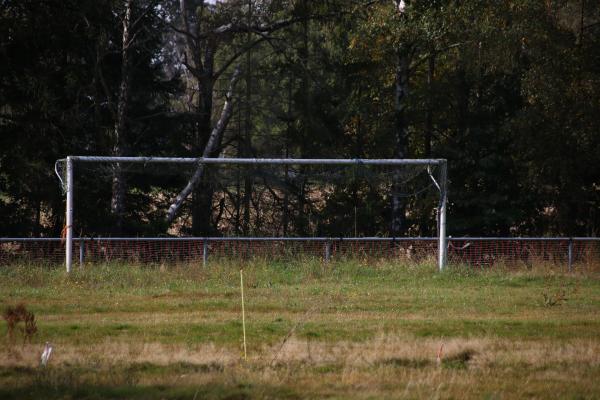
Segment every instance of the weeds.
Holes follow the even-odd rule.
[[[552,307],[554,306],[563,304],[567,299],[566,291],[563,287],[556,292],[552,293],[548,290],[543,292],[542,294],[544,301],[544,306],[548,307]]]
[[[560,288],[553,291],[547,286],[542,293],[544,306],[551,307],[563,304],[569,300],[574,298],[578,294],[580,290],[581,281],[582,280],[578,279],[574,287],[568,288],[564,282],[561,283]]]
[[[31,340],[33,336],[37,331],[37,327],[34,313],[27,310],[26,306],[22,303],[15,306],[7,306],[2,315],[7,324],[7,335],[10,342],[14,341],[15,335],[15,331],[20,331],[23,338],[23,343]]]

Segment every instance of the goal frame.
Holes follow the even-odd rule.
[[[446,267],[447,253],[446,220],[447,208],[447,159],[305,159],[283,158],[208,158],[202,157],[194,158],[172,157],[122,157],[100,156],[67,156],[66,159],[56,161],[66,161],[66,212],[65,235],[65,263],[67,274],[72,271],[74,219],[74,172],[76,163],[104,162],[113,163],[141,163],[145,164],[156,163],[185,164],[231,164],[246,165],[250,164],[259,165],[384,165],[393,166],[408,165],[435,166],[439,167],[437,180],[430,174],[432,180],[439,192],[438,215],[438,268],[440,272]]]

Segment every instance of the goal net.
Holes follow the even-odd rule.
[[[208,257],[277,257],[308,254],[328,259],[334,257],[387,257],[413,259],[436,258],[443,267],[445,252],[441,252],[445,219],[446,160],[241,159],[197,159],[189,158],[72,156],[56,162],[56,171],[67,199],[64,239],[68,271],[78,254],[80,262],[98,260],[123,260],[141,262],[206,262]],[[429,240],[410,241],[417,236],[426,236]]]

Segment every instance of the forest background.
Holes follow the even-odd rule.
[[[54,172],[54,162],[68,155],[341,158],[447,158],[449,165],[448,234],[486,236],[536,235],[597,236],[600,231],[600,3],[588,0],[431,1],[353,0],[234,0],[211,2],[199,0],[1,0],[0,9],[0,236],[59,236],[64,226],[64,197]],[[79,184],[88,188],[77,193],[78,234],[163,234],[179,220],[178,234],[221,235],[224,214],[234,234],[262,234],[270,222],[260,219],[254,181],[244,177],[225,203],[215,196],[208,177],[199,180],[175,216],[166,213],[174,199],[156,195],[151,186],[162,178],[151,173],[129,179],[120,165],[109,168],[104,186],[79,176]],[[348,182],[329,194],[320,214],[324,222],[329,209],[348,217],[348,223],[310,227],[310,195],[292,190],[276,206],[285,209],[274,234],[435,235],[435,192],[408,198],[397,204],[385,194],[356,196],[358,189]],[[173,197],[180,192],[191,174],[167,181]],[[374,208],[385,228],[371,229]]]

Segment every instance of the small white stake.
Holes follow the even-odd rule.
[[[52,353],[53,349],[52,345],[48,342],[46,342],[41,358],[40,365],[44,367],[46,366],[49,360]]]

